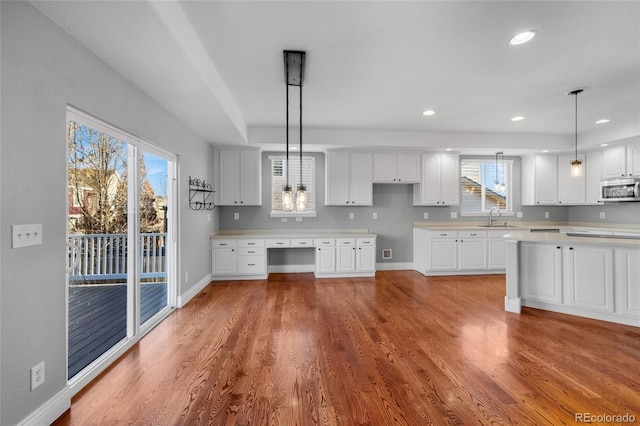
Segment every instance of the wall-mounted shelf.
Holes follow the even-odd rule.
[[[213,210],[215,207],[215,203],[208,200],[215,191],[212,188],[211,184],[207,183],[203,180],[195,178],[189,177],[189,205],[192,210]]]

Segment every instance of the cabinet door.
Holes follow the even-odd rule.
[[[357,254],[356,263],[356,270],[360,272],[374,272],[375,270],[376,250],[375,246],[367,246],[365,247],[357,247],[356,256]]]
[[[487,240],[484,238],[479,238],[475,239],[460,239],[458,244],[459,250],[459,269],[464,270],[482,270],[487,268]]]
[[[356,268],[355,260],[356,258],[355,254],[356,248],[355,246],[347,246],[343,247],[337,247],[337,257],[336,272],[355,272]]]
[[[414,186],[414,205],[440,205],[441,197],[441,183],[440,162],[437,154],[422,154],[421,158],[422,168],[420,184]]]
[[[626,175],[626,146],[617,146],[603,150],[602,167],[602,174],[603,178],[611,178],[622,177]]]
[[[459,184],[460,180],[459,173],[459,159],[458,155],[450,154],[442,154],[440,167],[441,173],[441,204],[450,205],[459,205]]]
[[[506,242],[502,239],[494,238],[490,238],[488,242],[489,246],[489,261],[488,268],[502,270],[506,269]]]
[[[640,176],[640,144],[636,145],[627,145],[627,175],[636,177]]]
[[[220,172],[219,177],[220,181],[219,186],[219,205],[237,205],[239,200],[239,182],[239,152],[236,150],[221,150],[219,153],[219,168]]]
[[[582,176],[576,177],[572,177],[570,174],[570,162],[574,160],[576,156],[568,155],[558,157],[558,203],[561,204],[571,205],[584,204],[586,200],[586,171],[584,171]],[[585,156],[581,154],[577,158],[583,161],[584,169],[589,168],[589,164],[585,162]]]
[[[351,153],[350,170],[350,197],[351,204],[369,206],[373,205],[373,157],[371,153]]]
[[[556,204],[558,200],[557,199],[557,158],[554,156],[535,156],[535,184],[536,204]]]
[[[240,153],[240,164],[239,173],[240,177],[239,192],[239,203],[246,205],[261,205],[261,156],[259,150],[242,150]]]
[[[392,183],[397,182],[398,174],[398,166],[396,154],[390,153],[374,153],[373,182],[384,183]]]
[[[565,246],[563,259],[565,292],[565,304],[597,311],[614,312],[613,254],[613,249],[590,246]]]
[[[397,176],[398,182],[405,183],[420,183],[420,171],[421,159],[419,154],[415,153],[401,153],[397,155]]]
[[[327,152],[325,168],[326,173],[325,180],[325,205],[347,205],[349,201],[350,160],[349,153],[343,152]]]
[[[223,275],[232,275],[236,274],[236,260],[237,258],[235,249],[228,248],[226,249],[215,249],[211,250],[212,254],[212,276]]]
[[[600,193],[600,182],[602,179],[602,156],[601,151],[587,152],[585,165],[586,171],[586,177],[585,181],[586,187],[586,204],[602,204]]]
[[[616,312],[621,314],[636,317],[640,326],[640,250],[628,249],[616,249],[615,254],[615,269],[614,274],[615,278]]]
[[[562,251],[560,246],[546,244],[526,243],[522,243],[520,260],[521,264],[520,278],[521,284],[521,290],[524,298],[530,300],[558,304],[562,304]],[[540,267],[540,265],[545,265],[545,267]]]
[[[431,239],[429,242],[429,262],[430,260],[429,269],[431,271],[452,271],[457,269],[457,240],[453,239]]]
[[[316,273],[320,274],[325,273],[336,273],[336,251],[335,247],[318,247],[316,250],[316,257],[315,261],[316,265]]]

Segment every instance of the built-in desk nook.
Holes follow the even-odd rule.
[[[375,275],[376,255],[376,235],[370,233],[365,229],[339,230],[269,231],[221,231],[211,236],[212,280],[241,280],[266,279],[269,273],[275,270],[269,266],[269,250],[313,250],[314,258],[312,268],[316,278],[347,277],[370,277]],[[279,273],[283,268],[277,268]]]

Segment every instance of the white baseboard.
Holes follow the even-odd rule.
[[[177,296],[177,307],[180,308],[184,307],[189,301],[199,293],[211,282],[212,278],[210,274],[208,274],[202,279],[181,295]]]
[[[380,271],[383,270],[414,270],[414,266],[412,262],[385,262],[381,263],[376,263],[376,270]]]
[[[268,265],[268,273],[300,273],[315,272],[315,264],[301,264],[299,265]]]
[[[46,426],[52,423],[68,410],[71,406],[71,393],[68,387],[67,386],[46,402],[24,419],[17,424],[20,426]]]
[[[505,302],[505,311],[520,314],[521,312],[521,299],[519,298],[512,299],[505,296],[504,300]]]

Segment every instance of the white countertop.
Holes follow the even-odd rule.
[[[370,233],[367,229],[302,229],[300,230],[231,230],[219,231],[210,236],[211,239],[237,238],[244,239],[256,238],[261,239],[282,239],[305,238],[372,238],[378,235]]]
[[[615,236],[600,237],[596,236],[571,236],[561,232],[557,233],[551,232],[532,232],[529,230],[512,230],[502,238],[506,240],[510,240],[532,242],[585,245],[611,246],[635,248],[640,248],[640,239],[615,238]]]

